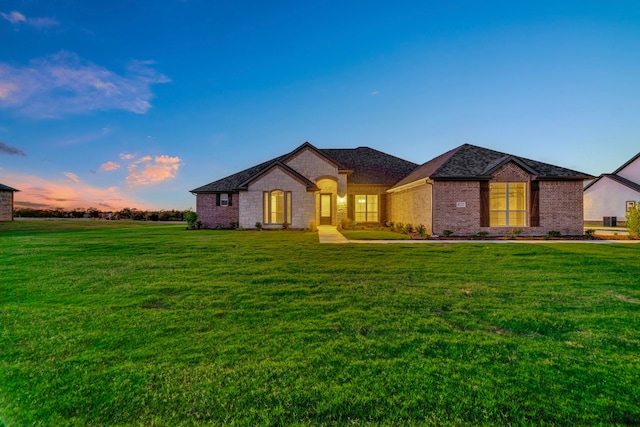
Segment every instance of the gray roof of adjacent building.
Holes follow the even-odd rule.
[[[614,181],[631,189],[640,193],[640,184],[632,181],[626,178],[620,176],[616,174],[602,174],[596,179],[584,187],[584,191],[591,187],[603,178],[608,178]]]
[[[0,183],[0,191],[12,191],[14,192],[21,191],[16,189],[5,185]]]

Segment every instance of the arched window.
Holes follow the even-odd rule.
[[[263,224],[276,224],[291,223],[291,192],[287,192],[280,190],[271,190],[273,191],[263,193]]]

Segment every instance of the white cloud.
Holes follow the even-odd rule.
[[[130,64],[125,75],[120,75],[106,68],[82,59],[73,53],[63,51],[54,55],[32,60],[28,66],[18,67],[5,63],[0,63],[0,108],[11,109],[23,115],[38,118],[50,118],[76,114],[85,114],[91,111],[124,110],[143,115],[150,109],[153,96],[151,85],[170,81],[167,77],[154,70],[150,61],[135,61]]]
[[[17,11],[12,11],[8,14],[0,12],[0,15],[5,19],[10,22],[10,23],[15,24],[22,22],[26,22],[26,17],[21,13]]]
[[[129,174],[126,179],[127,185],[131,187],[154,184],[169,179],[174,179],[181,165],[181,159],[178,157],[170,157],[166,155],[161,155],[154,158],[150,156],[145,156],[134,162],[128,166]]]
[[[55,18],[44,17],[28,18],[23,14],[18,11],[11,11],[10,13],[6,13],[0,12],[0,15],[5,19],[11,23],[15,25],[21,24],[23,23],[38,28],[46,28],[53,27],[59,25],[59,23]]]
[[[379,91],[377,90],[375,90],[371,92],[370,95],[374,96],[379,94]]]
[[[78,176],[73,173],[69,172],[65,172],[64,174],[69,181],[76,183],[80,183],[80,180]]]
[[[40,17],[38,18],[28,18],[27,20],[27,24],[31,25],[37,28],[48,28],[56,26],[60,25],[59,24],[59,23],[56,19],[45,17]]]
[[[133,154],[121,153],[120,156],[121,159],[124,160],[130,160],[134,158],[136,156]]]
[[[15,84],[13,84],[5,82],[0,81],[0,100],[9,98],[9,97],[12,93],[16,91],[17,87]]]
[[[120,168],[120,165],[114,162],[110,161],[108,161],[100,166],[100,169],[104,171],[111,171],[116,170]]]

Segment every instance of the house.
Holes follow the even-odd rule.
[[[584,187],[584,221],[599,222],[607,222],[604,218],[611,222],[613,218],[624,221],[627,212],[640,203],[640,152],[610,174],[603,174]],[[614,225],[610,222],[605,225]]]
[[[219,225],[226,228],[231,224],[237,224],[244,228],[255,228],[257,223],[266,228],[280,228],[286,223],[293,228],[308,228],[313,222],[317,225],[340,225],[343,218],[351,218],[361,223],[379,223],[386,220],[386,190],[413,171],[419,165],[367,147],[351,149],[318,149],[307,142],[289,153],[190,191],[196,195],[196,210],[200,221],[207,227],[213,228]]]
[[[552,230],[568,235],[583,235],[582,196],[583,180],[594,178],[588,174],[468,144],[464,144],[425,163],[388,190],[389,217],[396,222],[424,224],[430,234],[443,234],[447,229],[455,234],[467,235],[482,232],[493,234],[508,234],[514,229],[520,229],[523,234],[545,234]]]
[[[0,183],[0,221],[13,221],[14,197],[14,192],[20,191]]]
[[[481,231],[504,234],[517,227],[529,234],[544,234],[553,229],[566,234],[582,234],[582,196],[583,180],[593,178],[583,173],[467,144],[449,151],[420,166],[416,164],[367,147],[351,149],[318,149],[307,142],[289,153],[193,190],[199,219],[208,227],[239,225],[245,228],[276,228],[288,224],[294,228],[305,228],[312,224],[338,226],[345,217],[360,223],[400,222],[425,226],[430,234],[442,234],[446,229],[458,234],[471,234]]]

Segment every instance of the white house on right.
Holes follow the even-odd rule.
[[[626,212],[633,208],[636,204],[640,204],[640,152],[611,174],[603,174],[584,187],[584,221],[597,222],[601,221],[607,225],[615,225],[616,220],[625,221]],[[608,220],[614,222],[607,224]]]

